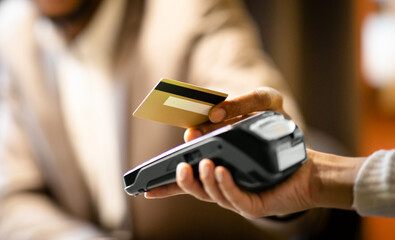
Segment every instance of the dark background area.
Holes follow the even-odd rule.
[[[284,0],[245,0],[246,5],[259,29],[264,50],[270,55],[283,75],[290,85],[294,95],[300,106],[308,127],[312,147],[317,150],[338,154],[355,156],[357,152],[359,122],[358,85],[356,70],[356,57],[354,11],[353,1],[336,0],[332,1],[297,0],[290,1]],[[316,236],[308,239],[361,239],[360,218],[355,212],[338,210],[331,210],[331,214],[325,229]]]
[[[355,155],[356,151],[357,121],[358,111],[356,102],[358,95],[355,70],[355,54],[353,22],[353,2],[340,0],[330,1],[298,0],[291,1],[281,0],[245,0],[246,5],[258,26],[264,49],[272,58],[292,88],[294,96],[300,105],[307,124],[313,131],[312,146],[327,152],[349,155]],[[326,149],[318,143],[326,143],[336,141],[336,147]],[[314,138],[316,130],[320,131],[319,139]]]

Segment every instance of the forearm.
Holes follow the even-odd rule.
[[[313,150],[308,150],[308,154],[309,158],[312,162],[312,169],[311,190],[313,201],[316,206],[315,207],[335,208],[344,209],[351,209],[353,201],[353,188],[358,172],[366,158],[358,158],[344,157],[312,151]]]
[[[95,226],[91,224],[71,217],[64,212],[46,196],[38,193],[27,192],[25,193],[16,193],[1,199],[0,204],[0,217],[1,221],[0,228],[0,238],[9,239],[88,239],[100,237],[105,237],[104,233]]]

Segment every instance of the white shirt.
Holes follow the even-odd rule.
[[[37,22],[35,30],[38,41],[46,56],[48,63],[53,64],[55,78],[59,87],[59,93],[62,110],[67,129],[72,141],[72,147],[76,150],[78,163],[83,172],[94,200],[98,207],[100,221],[107,227],[117,226],[122,219],[118,219],[126,210],[125,203],[119,201],[125,198],[123,190],[122,176],[120,162],[119,136],[117,135],[115,98],[116,94],[113,81],[112,62],[112,55],[121,22],[122,11],[126,3],[125,0],[105,0],[100,5],[98,11],[94,16],[89,25],[71,43],[67,43],[61,34],[49,20],[41,19]]]

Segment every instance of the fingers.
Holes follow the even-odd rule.
[[[192,167],[188,164],[186,163],[179,163],[177,167],[176,174],[176,178],[178,186],[186,193],[192,195],[198,199],[204,201],[208,201],[212,202],[211,198],[209,196],[205,191],[199,182],[194,178],[193,173]]]
[[[199,163],[199,176],[204,188],[204,189],[211,199],[212,200],[222,207],[225,208],[233,210],[234,208],[230,202],[224,197],[219,188],[215,178],[214,175],[214,171],[215,167],[214,163],[211,160],[205,159]]]
[[[284,111],[282,106],[283,102],[282,95],[275,89],[267,87],[262,87],[255,90],[229,100],[220,103],[212,108],[209,113],[210,123],[206,123],[187,130],[184,135],[184,139],[186,142],[194,139],[219,128],[234,123],[252,115],[259,111],[270,110],[276,111],[288,116]]]
[[[184,141],[187,142],[199,137],[203,135],[203,133],[198,129],[192,128],[187,129],[184,133]]]
[[[172,183],[174,184],[170,184],[158,187],[153,189],[149,191],[144,193],[145,198],[150,199],[163,198],[177,195],[184,194],[186,193],[181,189],[180,189],[176,183]]]
[[[184,140],[187,142],[192,140],[203,135],[230,124],[232,124],[243,119],[244,118],[248,117],[250,115],[247,115],[243,116],[238,116],[234,118],[224,121],[220,123],[208,123],[202,124],[193,128],[187,129],[184,134]]]
[[[182,191],[191,195],[195,197],[200,200],[211,202],[215,202],[222,207],[232,210],[237,212],[230,202],[223,196],[215,178],[214,172],[215,166],[212,161],[207,159],[202,159],[199,164],[199,177],[201,181],[201,185],[193,176],[192,167],[188,164],[184,163],[180,163],[177,167],[177,183]]]
[[[247,218],[255,218],[258,216],[254,209],[259,201],[257,198],[256,194],[244,192],[237,187],[229,171],[225,168],[221,166],[216,167],[212,161],[208,159],[202,159],[199,164],[199,176],[201,183],[193,177],[193,168],[188,163],[181,163],[177,166],[176,175],[177,184],[171,184],[159,187],[145,193],[145,197],[151,199],[167,197],[186,193],[191,195],[200,200],[217,203],[221,207],[231,210]],[[259,205],[261,211],[263,206]]]
[[[247,218],[256,218],[258,217],[254,207],[257,203],[261,203],[257,195],[252,193],[248,193],[243,191],[238,187],[236,186],[230,173],[226,168],[220,166],[215,169],[215,176],[218,183],[218,186],[221,192],[226,199],[234,208],[238,213]],[[260,209],[261,211],[264,209]],[[259,207],[262,208],[262,206]]]
[[[233,99],[225,101],[219,104],[212,108],[209,114],[209,118],[211,122],[216,123],[242,115],[258,111],[269,110],[273,110],[283,112],[282,104],[283,100],[281,94],[276,90],[272,88],[266,87],[262,87],[255,90],[242,95]]]

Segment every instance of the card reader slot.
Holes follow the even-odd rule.
[[[139,170],[133,171],[125,175],[124,176],[124,180],[125,186],[128,186],[134,184],[135,181],[137,176],[141,169],[137,169]]]
[[[261,191],[267,188],[275,185],[281,182],[288,177],[308,159],[305,153],[305,142],[303,132],[298,128],[294,129],[294,133],[270,141],[261,137],[248,127],[252,123],[257,119],[261,119],[279,113],[269,112],[263,112],[263,113],[255,115],[234,125],[230,125],[220,129],[170,150],[134,168],[124,175],[125,191],[132,195],[138,195],[144,191],[148,191],[156,187],[175,182],[176,170],[177,165],[181,162],[185,162],[191,165],[195,178],[199,179],[198,165],[201,159],[206,158],[213,160],[215,165],[221,165],[227,168],[231,173],[236,184],[248,191]],[[278,161],[286,162],[286,167],[279,167]],[[297,146],[297,152],[290,151]]]

